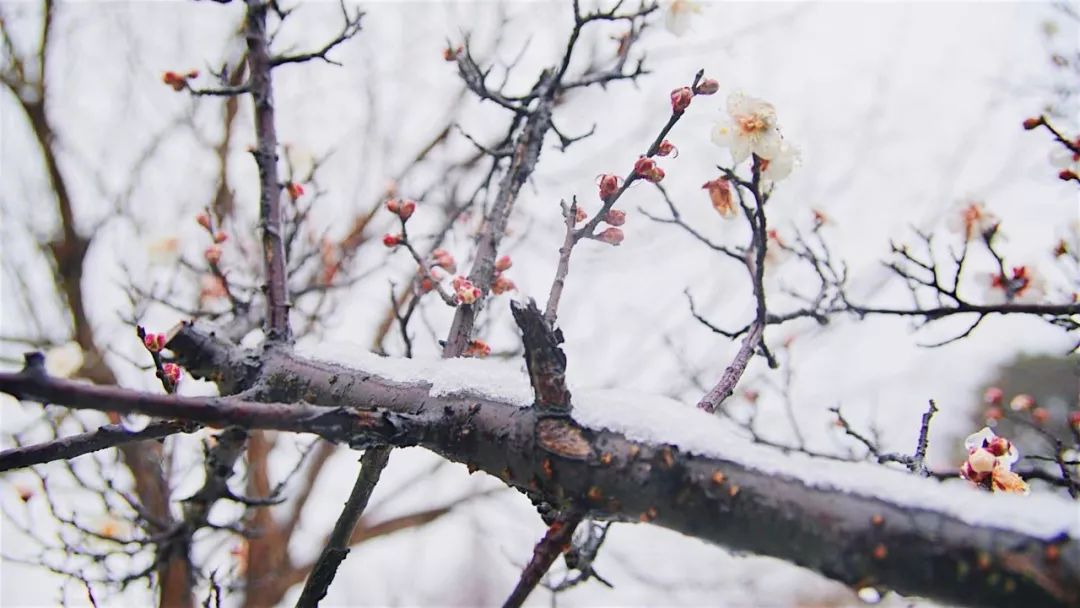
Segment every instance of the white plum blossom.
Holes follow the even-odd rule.
[[[736,91],[728,97],[727,104],[728,118],[717,123],[712,132],[712,141],[719,146],[730,148],[735,164],[740,163],[754,154],[763,159],[772,159],[781,153],[782,138],[777,127],[777,119],[774,107],[769,103]]]
[[[49,375],[62,378],[70,378],[82,367],[84,360],[84,354],[78,343],[73,341],[62,345],[51,348],[45,354],[45,368]]]
[[[779,150],[773,158],[769,159],[763,159],[761,175],[763,179],[774,182],[779,181],[787,177],[791,172],[801,161],[801,153],[796,147],[790,144],[785,141],[781,141]]]
[[[995,438],[999,442],[1001,441],[990,427],[985,427],[979,431],[970,435],[965,439],[964,444],[965,448],[970,452],[979,448],[990,445],[995,442]],[[995,456],[1003,466],[1011,469],[1011,466],[1018,461],[1020,456],[1018,451],[1014,445],[1006,441],[1007,447],[1004,454],[1000,456]]]
[[[946,228],[953,232],[963,235],[966,241],[983,235],[994,229],[1000,222],[998,217],[985,209],[984,203],[977,201],[968,201],[959,204],[949,215],[946,220]]]
[[[681,36],[691,29],[693,16],[701,12],[701,3],[693,0],[673,0],[666,5],[665,12],[665,26],[668,31],[676,36]]]
[[[984,489],[997,492],[1028,494],[1029,488],[1022,478],[1011,470],[1012,465],[1020,458],[1019,453],[1014,445],[1005,438],[996,436],[990,428],[985,428],[967,437],[964,443],[968,456],[960,470],[961,477]]]

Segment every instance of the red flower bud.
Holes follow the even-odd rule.
[[[659,145],[657,151],[657,155],[665,157],[671,155],[674,157],[678,157],[678,150],[670,141],[665,139]]]
[[[481,358],[488,356],[491,351],[490,346],[482,340],[477,339],[470,342],[463,352],[463,356]]]
[[[508,291],[516,289],[514,282],[502,275],[498,275],[492,284],[491,292],[497,295],[500,295]]]
[[[186,75],[187,80],[188,79],[193,79],[198,77],[200,73],[199,70],[190,70]]]
[[[444,48],[443,53],[443,57],[445,61],[450,62],[456,61],[457,59],[463,51],[463,47],[461,46],[455,47],[457,48],[449,47]]]
[[[207,230],[211,230],[211,220],[207,213],[199,213],[196,217],[197,223],[202,226]]]
[[[301,197],[305,192],[303,187],[298,183],[292,182],[286,183],[286,189],[290,197],[295,200]]]
[[[1031,415],[1033,420],[1036,424],[1044,424],[1048,420],[1050,416],[1049,411],[1044,408],[1040,407],[1036,407],[1031,411]]]
[[[411,200],[402,200],[398,210],[398,215],[404,220],[408,220],[414,212],[416,208],[416,202]]]
[[[182,91],[187,85],[186,78],[183,76],[172,71],[165,71],[162,77],[162,81],[166,84],[170,86],[176,91]]]
[[[643,177],[647,177],[652,172],[656,165],[654,160],[645,156],[641,156],[634,164],[634,172]]]
[[[213,238],[215,243],[218,244],[224,243],[228,238],[227,233],[220,231],[215,233]]]
[[[383,238],[383,243],[385,247],[392,248],[398,246],[401,242],[401,235],[386,234]]]
[[[386,208],[392,213],[399,214],[400,208],[400,202],[396,199],[389,199],[385,204]]]
[[[1032,130],[1038,127],[1044,123],[1042,117],[1031,117],[1033,118],[1028,118],[1023,121],[1023,128],[1026,130]]]
[[[606,243],[617,246],[624,240],[624,232],[619,228],[615,227],[611,227],[606,229],[597,235],[598,240],[600,240]]]
[[[502,256],[496,260],[495,265],[495,269],[499,272],[503,272],[507,270],[512,266],[512,262],[510,256]]]
[[[599,183],[599,195],[602,200],[606,200],[617,192],[619,188],[619,179],[616,175],[610,174],[604,174],[598,177]]]
[[[584,210],[580,207],[576,207],[575,218],[575,223],[580,223],[585,221],[588,217]]]
[[[1003,401],[1004,392],[1000,387],[993,386],[986,389],[983,398],[984,402],[991,405],[1001,405]]]
[[[1059,179],[1064,181],[1068,181],[1073,180],[1078,178],[1077,174],[1071,170],[1066,169],[1061,171],[1058,175]]]
[[[670,95],[673,113],[679,114],[685,111],[691,103],[693,96],[693,91],[688,87],[682,87],[672,91]]]
[[[1074,411],[1069,413],[1068,419],[1071,426],[1079,430],[1080,430],[1080,411]]]
[[[705,78],[699,83],[695,91],[698,95],[714,95],[719,89],[719,83],[714,79]]]
[[[995,421],[1000,420],[1004,418],[1004,412],[1001,408],[997,406],[989,407],[986,414],[987,419]]]
[[[620,210],[612,209],[605,214],[604,221],[613,226],[622,226],[625,222],[625,212]]]
[[[147,333],[144,337],[144,345],[150,352],[158,352],[163,349],[166,341],[164,334],[156,333]]]
[[[216,265],[219,264],[222,254],[222,250],[220,246],[215,244],[210,246],[205,250],[204,255],[206,261],[212,265]]]
[[[174,363],[165,363],[162,367],[165,377],[175,386],[180,380],[182,373],[180,366]]]

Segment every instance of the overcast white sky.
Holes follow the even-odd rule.
[[[625,172],[667,118],[669,90],[687,84],[699,67],[721,83],[720,95],[698,99],[670,136],[682,153],[666,163],[666,185],[690,222],[717,239],[741,239],[742,226],[719,219],[699,186],[731,159],[707,137],[729,91],[741,90],[775,104],[786,137],[802,149],[803,165],[776,191],[770,223],[809,226],[812,206],[833,217],[832,242],[865,296],[893,292],[879,266],[890,238],[910,238],[909,225],[936,228],[954,203],[975,196],[1003,219],[1008,263],[1043,267],[1052,283],[1065,287],[1076,278],[1054,273],[1049,252],[1054,238],[1078,219],[1076,187],[1056,180],[1046,134],[1024,132],[1019,123],[1044,107],[1052,77],[1043,22],[1058,21],[1057,43],[1076,51],[1077,29],[1046,3],[854,3],[708,3],[689,34],[679,38],[656,26],[641,41],[653,73],[639,82],[574,93],[555,112],[560,130],[575,134],[597,124],[597,134],[562,153],[549,146],[511,221],[512,276],[523,296],[546,298],[561,238],[557,202],[575,195],[595,210],[595,175]],[[500,12],[508,18],[498,57],[507,62],[527,47],[511,86],[525,87],[563,48],[570,17],[569,2],[477,3],[385,2],[368,4],[363,34],[335,54],[344,67],[320,64],[277,71],[280,139],[317,155],[333,151],[318,180],[326,190],[316,220],[344,234],[345,217],[368,206],[417,148],[442,127],[459,87],[454,68],[441,60],[442,47],[469,32],[476,47],[490,50]],[[242,7],[201,2],[83,3],[60,6],[48,99],[84,228],[108,214],[107,201],[129,186],[133,164],[170,122],[188,114],[203,138],[218,139],[217,101],[193,102],[158,82],[164,69],[208,68],[239,52],[230,39]],[[729,329],[746,323],[753,306],[743,272],[674,229],[650,223],[637,208],[662,213],[663,203],[644,186],[624,197],[626,242],[618,249],[585,242],[576,253],[560,317],[574,386],[617,387],[693,399],[687,375],[714,381],[736,347],[692,322],[682,291],[689,286],[707,316]],[[934,431],[948,438],[967,433],[974,392],[997,364],[1021,353],[1063,353],[1071,343],[1065,335],[1036,320],[993,319],[967,341],[932,351],[915,346],[948,336],[962,323],[915,335],[900,321],[840,322],[821,332],[805,326],[771,330],[771,344],[794,334],[795,398],[806,436],[824,448],[833,444],[826,408],[841,404],[854,423],[880,425],[885,449],[909,450],[928,397],[943,407]],[[432,526],[377,541],[352,552],[329,598],[330,603],[426,605],[501,601],[542,529],[524,498],[508,492],[461,509]],[[752,604],[851,601],[838,586],[771,559],[738,557],[669,532],[627,524],[615,528],[597,569],[617,587],[584,586],[558,598],[563,605]],[[117,349],[137,353],[119,319],[118,259],[139,265],[145,242],[174,234],[199,251],[192,215],[211,195],[214,166],[204,147],[186,131],[155,149],[129,198],[140,228],[113,222],[92,251],[92,318]],[[30,246],[56,227],[38,154],[19,108],[6,90],[0,93],[0,225],[5,263],[38,270],[36,290],[48,289],[47,270]],[[500,485],[448,464],[426,485],[383,505],[380,499],[435,459],[420,450],[398,450],[373,502],[376,515],[440,504],[473,488]],[[366,346],[385,303],[387,279],[403,277],[409,265],[400,255],[349,294],[348,303],[330,323],[335,334]],[[0,599],[5,605],[46,605],[57,601],[59,582],[31,568],[3,564]],[[277,44],[312,47],[338,29],[334,4],[304,3]],[[253,140],[245,125],[234,147],[230,179],[246,216],[255,217],[256,174],[243,149]],[[458,122],[480,140],[501,130],[507,117],[491,105],[468,104]],[[305,523],[321,532],[335,516],[348,484],[328,481]],[[36,34],[36,3],[7,2],[3,13],[25,44]],[[21,333],[25,323],[7,273],[0,292],[2,334]],[[493,306],[490,340],[497,350],[516,346],[505,302]],[[332,464],[326,479],[352,479],[356,455],[343,451]],[[760,404],[778,439],[788,435],[775,398]],[[389,253],[375,243],[359,255],[362,268],[380,267]],[[420,192],[440,176],[420,171],[401,185],[403,193]],[[431,305],[426,318],[444,334],[450,313]],[[460,233],[448,245],[461,261],[468,256],[469,238]],[[751,382],[779,377],[756,364],[747,372]],[[2,549],[12,553],[20,546],[5,523]],[[114,601],[138,606],[146,600],[137,589]],[[158,311],[150,321],[166,328],[180,318]],[[150,388],[154,379],[132,372],[126,383]],[[785,268],[776,279],[797,280],[798,269]],[[11,431],[12,414],[2,411],[0,423]],[[55,310],[38,311],[62,328]],[[610,45],[607,29],[594,42]],[[430,343],[419,354],[435,356]]]

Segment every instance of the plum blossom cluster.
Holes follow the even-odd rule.
[[[1042,425],[1048,421],[1050,417],[1049,410],[1040,406],[1031,394],[1021,393],[1012,397],[1008,404],[1009,409],[1017,414],[1029,416],[1031,421],[1037,425]],[[1005,417],[1004,405],[1005,401],[1005,393],[1000,387],[992,386],[984,391],[983,399],[987,407],[986,416],[989,426],[995,426],[998,421]],[[1080,423],[1080,412],[1074,412],[1077,423]],[[1069,423],[1073,423],[1071,417]]]
[[[960,470],[961,477],[969,481],[974,485],[988,491],[1023,494],[1029,494],[1028,486],[1020,476],[1011,471],[1011,467],[1019,458],[1019,452],[1011,442],[1004,438],[996,436],[990,428],[985,428],[971,435],[964,441],[968,454]]]
[[[799,151],[783,139],[779,128],[775,109],[772,104],[736,91],[727,98],[727,117],[716,124],[712,132],[712,140],[716,145],[730,149],[734,163],[738,164],[753,156],[763,179],[773,182],[783,179],[789,175],[800,159]]]

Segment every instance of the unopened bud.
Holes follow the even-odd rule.
[[[671,155],[674,157],[678,157],[678,150],[669,140],[665,139],[658,145],[657,154],[665,157]]]
[[[404,220],[408,220],[414,212],[416,208],[416,202],[411,200],[403,200],[400,204],[398,211],[398,215]]]
[[[604,174],[599,177],[599,195],[602,200],[606,200],[617,192],[619,188],[619,179],[616,175],[610,174]]]
[[[215,243],[219,244],[223,243],[228,240],[228,235],[224,232],[220,231],[215,233],[213,238]]]
[[[400,202],[396,199],[389,199],[385,204],[386,207],[391,213],[398,214],[400,209]]]
[[[495,265],[496,271],[502,272],[508,270],[512,266],[512,262],[510,256],[502,256],[496,260]]]
[[[634,172],[645,178],[656,166],[655,161],[652,159],[641,155],[634,165]]]
[[[286,189],[290,197],[294,200],[298,199],[303,195],[305,191],[301,184],[293,182],[286,183]]]
[[[626,215],[624,211],[614,209],[610,209],[604,216],[604,221],[613,226],[622,226],[625,222]]]
[[[576,207],[575,216],[575,223],[580,223],[585,221],[588,217],[585,211],[580,207]]]
[[[712,95],[719,91],[719,83],[714,79],[705,78],[698,85],[695,92],[700,95]]]
[[[672,108],[673,112],[677,114],[684,112],[687,109],[691,102],[694,94],[689,87],[682,87],[672,91],[670,95]]]
[[[386,234],[383,238],[383,243],[385,247],[392,248],[398,246],[401,242],[401,235]]]
[[[1038,127],[1043,124],[1043,119],[1040,117],[1031,117],[1033,118],[1028,118],[1023,121],[1023,128],[1026,130],[1032,130]]]
[[[654,183],[658,183],[663,180],[666,174],[662,168],[658,167],[654,167],[649,173],[644,176],[649,181]]]
[[[182,370],[179,365],[172,363],[165,363],[162,367],[165,377],[175,386],[179,381],[182,375]]]
[[[1059,179],[1063,181],[1068,181],[1073,180],[1078,178],[1077,174],[1071,170],[1066,169],[1061,171],[1058,175]]]
[[[196,220],[198,224],[208,230],[212,229],[211,228],[211,220],[208,214],[202,212],[196,215]]]
[[[222,254],[222,250],[220,246],[215,244],[210,246],[205,250],[204,255],[206,261],[212,265],[216,265],[219,264]]]
[[[624,233],[620,228],[614,227],[609,227],[597,235],[598,240],[616,246],[620,244],[624,239]]]
[[[502,275],[498,275],[493,282],[491,290],[494,294],[499,295],[517,288],[513,281]]]

